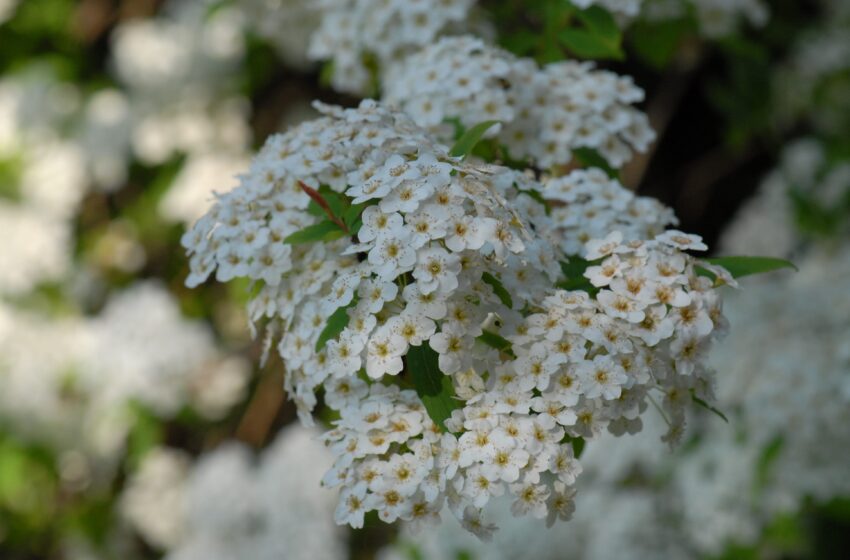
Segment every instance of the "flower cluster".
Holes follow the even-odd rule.
[[[587,242],[593,239],[603,238],[611,232],[617,230],[622,234],[624,240],[629,241],[652,239],[668,227],[677,225],[678,221],[672,210],[653,198],[636,196],[633,192],[625,188],[615,179],[609,177],[600,169],[591,168],[575,170],[564,176],[552,178],[544,182],[543,197],[553,203],[550,213],[563,253],[581,255]]]
[[[386,74],[384,101],[402,107],[419,124],[430,129],[444,139],[455,132],[448,122],[457,119],[465,128],[490,119],[503,123],[495,137],[513,159],[530,160],[545,168],[570,163],[575,148],[593,148],[601,154],[615,167],[620,167],[631,158],[635,151],[644,151],[655,137],[646,115],[630,105],[642,100],[645,93],[629,78],[596,68],[589,62],[564,61],[540,67],[531,59],[518,58],[504,50],[489,46],[477,38],[463,36],[444,38],[392,66]]]
[[[442,321],[442,337],[452,330],[471,335],[497,304],[507,308],[481,274],[502,282],[516,298],[512,306],[519,310],[555,280],[559,272],[555,251],[518,211],[537,206],[537,216],[545,217],[540,204],[528,196],[510,206],[505,197],[518,195],[513,185],[528,179],[508,169],[460,162],[401,114],[365,101],[357,111],[321,107],[328,116],[269,139],[239,187],[219,197],[218,203],[184,236],[184,244],[192,254],[189,286],[203,282],[215,268],[218,281],[244,276],[265,284],[251,304],[251,319],[274,318],[285,331],[278,348],[288,367],[287,386],[305,412],[313,409],[313,391],[327,379],[347,376],[363,368],[371,379],[400,373],[405,352],[438,334],[436,321]],[[313,351],[330,315],[347,308],[348,326],[321,352]],[[287,238],[311,227],[326,227],[325,243],[286,243]],[[327,218],[310,193],[337,207],[340,215]]]
[[[100,189],[113,190],[122,187],[132,157],[148,165],[161,165],[177,154],[188,154],[191,158],[210,153],[224,159],[240,156],[249,147],[250,137],[248,122],[249,103],[239,96],[233,85],[245,53],[243,17],[233,6],[224,6],[212,11],[215,3],[210,0],[168,0],[156,18],[124,21],[111,34],[110,67],[120,88],[101,89],[91,96],[86,105],[80,129],[96,184]]]
[[[148,543],[167,552],[165,558],[172,560],[194,560],[200,558],[228,560],[234,558],[271,559],[276,558],[333,560],[346,558],[345,534],[332,522],[333,498],[319,488],[320,471],[330,462],[329,452],[316,440],[315,431],[295,425],[282,430],[271,445],[256,459],[245,445],[230,443],[201,456],[193,465],[184,452],[169,448],[157,448],[148,454],[121,497],[122,515]]]
[[[87,179],[83,152],[77,145],[58,134],[55,130],[69,125],[69,117],[77,108],[77,92],[71,85],[59,80],[48,67],[36,66],[3,79],[0,83],[0,222],[4,231],[0,243],[0,296],[18,296],[45,282],[59,280],[70,268],[74,227],[73,220],[85,192]]]
[[[321,7],[313,0],[246,0],[238,4],[246,17],[247,23],[258,35],[271,43],[284,62],[289,66],[300,69],[309,68],[311,62],[307,53],[312,34],[314,33],[320,22]]]
[[[204,324],[184,319],[173,297],[156,283],[141,283],[110,298],[101,315],[94,317],[49,318],[0,303],[0,420],[22,440],[41,444],[83,458],[85,478],[95,478],[112,468],[119,458],[134,422],[133,407],[139,407],[158,418],[172,418],[187,406],[204,418],[219,419],[243,397],[250,370],[245,359],[226,356],[216,345],[212,334]]]
[[[492,497],[511,494],[513,514],[546,518],[549,525],[560,519],[569,519],[573,510],[574,483],[581,470],[570,442],[599,437],[606,428],[614,434],[635,433],[641,429],[640,415],[656,392],[671,424],[665,438],[673,444],[682,434],[685,408],[692,394],[711,399],[712,374],[700,363],[711,340],[725,329],[718,298],[707,279],[697,277],[681,248],[702,248],[697,238],[670,231],[653,242],[620,244],[616,234],[603,242],[590,243],[590,258],[606,257],[599,266],[588,269],[586,277],[601,289],[592,300],[586,292],[557,290],[544,300],[538,311],[499,331],[509,343],[501,355],[479,365],[471,355],[473,338],[461,332],[431,338],[432,345],[439,353],[439,368],[454,378],[455,391],[466,403],[445,423],[450,433],[441,435],[425,414],[415,393],[353,379],[335,383],[328,391],[329,402],[345,404],[337,428],[325,435],[338,459],[325,480],[328,485],[344,487],[336,520],[361,527],[364,513],[374,509],[388,523],[400,518],[416,524],[436,521],[445,501],[467,530],[487,539],[495,527],[483,522],[480,512]]]
[[[326,116],[270,138],[236,189],[220,196],[212,209],[183,238],[191,255],[189,285],[201,283],[214,271],[220,282],[243,276],[260,283],[249,306],[252,320],[268,322],[270,336],[281,333],[277,349],[287,367],[284,385],[307,423],[321,387],[325,404],[341,416],[325,437],[336,459],[324,482],[342,490],[336,521],[361,527],[365,512],[376,510],[382,520],[435,521],[445,502],[469,530],[486,538],[492,528],[480,516],[490,497],[510,493],[515,512],[553,521],[571,516],[575,480],[581,469],[573,453],[577,441],[598,436],[605,428],[616,433],[637,432],[652,391],[658,392],[670,423],[669,442],[680,436],[690,393],[711,399],[711,372],[701,364],[706,348],[723,327],[719,298],[710,279],[696,275],[697,260],[682,251],[707,249],[698,237],[671,230],[648,240],[625,240],[619,230],[585,244],[587,268],[569,279],[585,283],[577,290],[555,289],[566,256],[552,242],[559,229],[538,198],[543,186],[519,172],[456,158],[403,115],[366,100],[357,110],[316,105]],[[701,263],[728,282],[726,272]]]
[[[308,55],[315,60],[330,60],[332,65],[331,83],[336,90],[357,94],[370,91],[380,71],[390,62],[433,42],[437,36],[466,25],[474,0],[320,0],[316,3],[322,17],[319,26],[311,38]]]

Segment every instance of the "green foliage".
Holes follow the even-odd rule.
[[[443,374],[438,367],[438,355],[426,342],[419,346],[411,346],[406,356],[406,367],[412,378],[416,392],[422,401],[430,417],[441,431],[445,431],[444,421],[450,417],[453,410],[462,406],[461,401],[455,399],[451,378]]]
[[[141,405],[135,404],[130,407],[129,413],[133,416],[132,427],[128,437],[127,446],[127,465],[134,470],[139,466],[147,453],[164,441],[164,428],[160,420]]]
[[[22,539],[23,543],[48,530],[55,514],[57,506],[56,497],[58,486],[58,476],[52,464],[52,458],[47,451],[15,441],[0,435],[0,525],[4,530],[4,544],[8,544],[9,539]]]
[[[344,236],[346,232],[336,223],[328,219],[315,223],[289,235],[282,242],[294,245],[299,244],[317,242],[319,241],[324,242],[336,240]]]
[[[608,162],[599,152],[594,149],[585,147],[582,147],[573,149],[573,156],[585,167],[593,167],[601,169],[611,178],[619,179],[619,172],[611,166]]]
[[[710,81],[706,91],[709,100],[715,108],[727,121],[726,142],[731,146],[739,149],[755,138],[770,130],[773,116],[772,91],[772,82],[773,70],[767,48],[761,43],[739,37],[728,37],[721,44],[722,52],[725,58],[725,76]]]
[[[691,391],[692,399],[696,404],[720,417],[724,422],[729,423],[727,416],[721,411],[696,395],[692,389]]]
[[[20,178],[23,164],[19,158],[13,157],[0,158],[0,199],[5,199],[18,202],[21,198],[20,187]]]
[[[323,63],[320,68],[318,80],[320,86],[324,88],[331,88],[332,83],[332,79],[335,71],[335,63],[331,60]]]
[[[511,356],[514,356],[511,342],[498,334],[488,330],[483,330],[482,334],[477,339],[477,340],[493,348]]]
[[[587,268],[596,264],[596,261],[589,261],[575,255],[570,255],[568,261],[561,261],[560,264],[565,280],[559,282],[556,286],[562,289],[571,291],[576,290],[584,291],[593,296],[599,291],[584,275]]]
[[[342,232],[348,235],[356,235],[362,224],[360,217],[364,208],[376,202],[373,200],[358,204],[351,204],[351,199],[344,194],[333,191],[328,185],[321,185],[317,191],[302,183],[301,188],[310,196],[311,200],[307,208],[307,212],[315,217],[327,216],[329,220],[337,225]],[[324,239],[327,241],[332,239]]]
[[[316,352],[322,351],[329,340],[336,339],[346,326],[348,325],[350,318],[347,312],[348,308],[352,307],[357,301],[356,295],[349,304],[335,310],[328,319],[325,327],[321,332],[317,340],[315,347]]]
[[[586,446],[586,440],[581,437],[573,437],[565,435],[561,441],[561,443],[570,443],[573,450],[574,455],[576,459],[580,458]]]
[[[784,268],[789,268],[797,270],[796,266],[791,262],[784,259],[769,257],[730,256],[726,257],[705,258],[705,261],[711,264],[723,267],[735,278],[743,277],[748,275],[765,273]]]
[[[465,158],[469,155],[488,130],[499,123],[499,121],[492,120],[479,123],[466,130],[460,138],[455,142],[450,151],[450,156]]]
[[[780,434],[771,440],[762,450],[756,465],[756,492],[758,492],[767,485],[772,467],[780,455],[784,446],[784,439]]]
[[[640,60],[657,70],[663,69],[671,63],[675,56],[682,41],[696,30],[691,19],[672,20],[653,22],[640,21],[634,24],[629,30],[630,46]]]
[[[583,24],[582,28],[568,28],[561,30],[558,36],[562,45],[571,52],[583,58],[623,60],[624,56],[621,46],[622,42],[622,34],[612,15],[606,10],[598,6],[592,6],[584,10],[577,10],[575,13],[577,20]]]
[[[326,215],[327,210],[334,216],[338,217],[343,215],[350,205],[348,198],[343,194],[333,191],[328,185],[321,185],[316,192],[322,197],[320,199],[312,198],[307,208],[307,212],[314,216],[320,217]]]
[[[482,273],[482,280],[493,288],[494,292],[503,304],[509,308],[513,308],[513,302],[510,294],[499,279],[487,272]]]

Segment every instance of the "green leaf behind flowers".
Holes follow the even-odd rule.
[[[597,264],[593,261],[589,261],[577,256],[571,255],[567,261],[561,261],[560,265],[563,273],[566,278],[557,284],[559,288],[570,291],[578,290],[586,292],[592,296],[596,294],[599,290],[583,275],[588,267]]]
[[[477,340],[493,348],[511,356],[514,356],[511,342],[500,335],[494,332],[487,330],[483,330],[482,334],[477,339]]]
[[[513,302],[510,294],[498,278],[487,272],[482,273],[482,281],[491,286],[494,292],[503,304],[509,308],[513,308]]]
[[[329,340],[336,339],[343,330],[348,324],[350,320],[347,310],[351,307],[356,304],[358,297],[355,295],[350,303],[335,310],[328,319],[324,328],[321,332],[317,340],[315,347],[316,352],[323,350]]]
[[[488,130],[499,123],[499,121],[492,120],[479,123],[465,131],[461,137],[456,142],[450,150],[450,156],[465,158],[470,154],[476,145],[483,137]]]
[[[723,267],[735,278],[756,274],[764,273],[784,268],[798,269],[791,261],[783,259],[771,257],[729,256],[727,257],[706,258],[705,261],[711,264]]]
[[[451,378],[440,371],[438,364],[439,356],[425,341],[419,346],[411,346],[406,355],[406,362],[407,370],[411,374],[416,392],[422,401],[430,417],[441,431],[445,431],[444,421],[450,417],[453,410],[462,406],[461,402],[455,398]]]
[[[328,219],[315,223],[289,235],[282,242],[293,245],[306,243],[331,241],[343,237],[346,233],[338,224]]]
[[[613,17],[607,10],[598,6],[592,6],[588,9],[575,11],[576,18],[582,23],[582,28],[567,28],[561,30],[558,37],[562,45],[575,54],[584,58],[599,58],[621,60],[624,56],[621,46],[622,42],[622,32]]]

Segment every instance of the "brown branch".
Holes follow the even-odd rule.
[[[283,380],[279,369],[274,367],[268,367],[266,373],[260,378],[236,430],[235,434],[236,438],[249,444],[256,448],[261,448],[266,442],[276,419],[285,401],[285,396],[283,388]],[[270,362],[274,361],[273,357]]]
[[[317,205],[321,207],[328,216],[330,220],[340,227],[347,235],[351,234],[348,227],[338,217],[334,215],[327,202],[318,191],[299,180],[298,183],[300,187]]]

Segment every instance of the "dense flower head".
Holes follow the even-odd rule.
[[[455,27],[464,27],[475,0],[320,0],[316,2],[322,18],[319,27],[311,37],[308,55],[315,60],[330,60],[332,65],[331,83],[336,90],[357,94],[370,91],[378,72],[389,62],[433,42],[435,38]]]
[[[219,196],[217,204],[183,237],[191,256],[190,286],[202,282],[214,272],[221,282],[242,276],[258,283],[248,308],[253,322],[266,322],[269,346],[278,333],[277,350],[286,365],[285,388],[296,403],[302,420],[309,423],[321,388],[325,405],[339,412],[339,419],[324,437],[336,457],[324,484],[342,489],[336,521],[361,527],[365,513],[374,509],[386,523],[401,519],[419,524],[436,521],[445,503],[470,531],[486,538],[491,528],[480,516],[491,497],[510,493],[515,514],[546,518],[549,524],[572,515],[573,484],[581,470],[573,446],[606,430],[619,434],[637,432],[652,392],[657,394],[671,427],[666,437],[673,443],[681,434],[689,395],[711,398],[711,373],[701,362],[711,340],[725,328],[713,280],[697,274],[697,265],[732,283],[724,271],[698,261],[683,251],[707,249],[698,237],[673,230],[662,232],[665,213],[657,208],[658,235],[651,239],[634,239],[642,230],[621,219],[629,238],[615,229],[586,243],[572,262],[559,248],[558,236],[569,229],[541,203],[545,187],[526,174],[456,157],[403,114],[366,100],[355,110],[316,105],[326,116],[270,138],[236,189]],[[584,269],[566,273],[576,287],[558,288],[563,269],[584,262]],[[616,185],[601,186],[597,194],[617,206]]]
[[[560,274],[554,248],[534,231],[530,218],[519,214],[524,208],[538,206],[537,217],[546,219],[541,205],[529,196],[509,205],[506,197],[517,197],[515,185],[529,180],[509,169],[461,162],[405,117],[367,101],[356,111],[320,106],[329,115],[269,140],[238,188],[221,196],[218,203],[183,238],[192,253],[190,286],[203,281],[215,268],[218,281],[244,276],[264,284],[251,306],[251,319],[275,318],[284,332],[278,348],[289,369],[288,388],[302,399],[302,409],[311,410],[312,390],[326,380],[345,376],[364,368],[372,379],[401,372],[404,352],[437,334],[437,323],[472,334],[490,311],[512,313],[481,278],[484,271],[499,279],[516,298],[512,306],[518,309],[539,295]],[[321,353],[313,351],[331,313],[346,307],[350,323]],[[303,228],[322,223],[337,227],[333,239],[325,243],[280,243]],[[346,206],[336,225],[311,203],[311,191]],[[356,211],[344,222],[344,212]]]
[[[444,38],[392,66],[386,76],[384,100],[408,111],[417,123],[430,129],[443,138],[450,138],[455,129],[449,124],[456,119],[464,128],[490,119],[503,123],[494,136],[511,157],[518,160],[531,160],[543,168],[570,163],[575,148],[593,148],[618,168],[630,159],[635,151],[644,151],[655,137],[646,115],[631,105],[642,100],[645,93],[629,78],[595,68],[591,62],[564,61],[540,67],[531,59],[521,58],[469,36]]]

